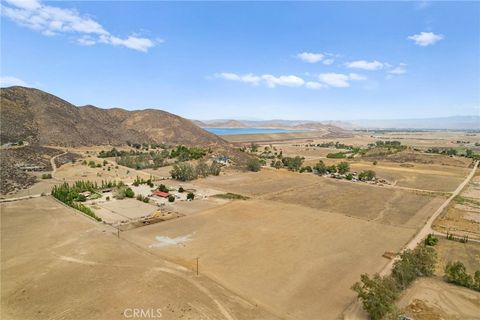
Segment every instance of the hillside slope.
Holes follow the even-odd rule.
[[[37,89],[15,86],[17,87],[1,88],[1,112],[2,124],[0,130],[0,139],[2,143],[24,140],[43,145],[74,146],[89,145],[122,145],[128,142],[137,143],[159,143],[227,147],[228,143],[219,137],[202,129],[189,120],[164,111],[151,109],[135,111],[129,111],[118,108],[110,109],[102,109],[91,105],[78,107],[55,96]]]

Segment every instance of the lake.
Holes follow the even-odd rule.
[[[305,130],[295,130],[285,129],[265,128],[202,128],[209,132],[220,136],[223,135],[230,135],[253,134],[264,134],[277,133],[300,132],[305,132]]]

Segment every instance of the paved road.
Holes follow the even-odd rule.
[[[403,251],[407,249],[413,249],[427,237],[431,233],[446,235],[441,233],[437,232],[432,229],[432,224],[456,196],[459,195],[475,174],[479,164],[478,160],[469,174],[465,179],[450,196],[430,217],[425,224],[411,240],[406,244],[402,250]],[[343,319],[347,320],[360,319],[368,319],[368,317],[363,309],[359,300],[355,300],[355,302],[347,308],[343,315]],[[394,263],[397,260],[392,259],[383,269],[380,273],[382,275],[390,274]],[[472,239],[475,243],[480,241]]]

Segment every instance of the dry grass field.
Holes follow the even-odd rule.
[[[385,162],[380,161],[377,165],[373,165],[372,162],[356,161],[350,164],[352,171],[374,170],[378,177],[382,178],[397,186],[409,188],[443,192],[453,192],[456,188],[464,179],[470,170],[465,167],[434,165],[417,164],[405,166],[399,163]]]
[[[122,236],[157,255],[162,256],[191,268],[195,268],[195,259],[199,257],[201,272],[250,300],[288,318],[303,319],[312,319],[321,314],[325,319],[334,319],[347,307],[355,295],[349,288],[358,278],[361,273],[379,271],[388,260],[381,256],[386,251],[398,251],[414,232],[412,230],[348,217],[344,215],[331,213],[300,206],[263,200],[248,200],[233,202],[195,215],[125,232]],[[179,245],[156,247],[156,237],[185,238],[191,239]]]
[[[117,319],[127,307],[162,308],[165,319],[273,319],[277,317],[288,319],[336,319],[353,302],[355,294],[350,288],[362,273],[373,273],[381,270],[390,261],[381,256],[385,251],[398,252],[469,173],[468,164],[460,158],[432,157],[433,163],[404,163],[381,160],[376,164],[359,159],[349,160],[351,171],[374,170],[378,177],[389,181],[390,185],[374,185],[268,168],[255,173],[228,168],[220,175],[183,183],[166,180],[161,182],[172,188],[181,187],[195,191],[195,201],[168,203],[163,208],[179,213],[183,217],[124,231],[118,240],[109,225],[97,223],[47,197],[2,204],[2,317],[35,319],[86,318]],[[34,185],[30,190],[50,190],[52,184],[80,180],[122,180],[129,184],[137,175],[145,179],[169,176],[170,167],[141,171],[118,166],[92,168],[78,163],[61,166],[54,174],[54,179]],[[131,199],[94,204],[93,208],[102,217],[133,219],[154,212],[158,207]],[[274,143],[287,156],[306,156],[306,163],[311,165],[322,159],[329,165],[343,160],[325,159],[327,153],[340,151],[336,149],[307,149],[287,140]],[[479,252],[477,247],[453,248],[457,243],[441,240],[439,247],[443,261],[454,257],[474,266]],[[422,295],[445,285],[436,283],[420,286],[416,283],[399,303],[406,308],[416,299],[424,300]],[[364,134],[353,138],[339,139],[342,143],[364,145],[379,138]],[[216,194],[228,192],[248,196],[249,200],[228,200],[211,197]],[[462,194],[473,198],[478,197],[478,176]],[[461,315],[468,317],[472,309],[456,290],[453,296],[467,309]],[[101,164],[103,159],[86,156],[88,149],[74,150]],[[445,143],[454,136],[446,135],[433,141]],[[200,277],[195,276],[197,257],[200,265]],[[442,309],[446,316],[452,312],[448,305]]]
[[[108,227],[94,222],[49,198],[45,197],[29,200],[1,204],[1,310],[0,319],[125,319],[126,309],[139,308],[156,310],[160,307],[163,319],[276,319],[271,314],[251,304],[202,276],[197,277],[190,271],[162,260],[115,236]]]
[[[375,220],[382,223],[415,228],[419,226],[435,208],[440,205],[444,198],[417,194],[416,192],[393,188],[372,186],[361,182],[356,183],[321,177],[311,174],[303,174],[295,173],[284,170],[275,170],[271,169],[255,173],[238,173],[223,177],[212,177],[195,182],[203,187],[209,186],[213,188],[235,193],[262,198],[281,203],[288,203],[300,205],[320,210],[338,213],[357,218],[368,220]]]
[[[449,232],[460,235],[467,235],[474,238],[480,238],[480,172],[478,169],[476,175],[462,192],[459,197],[457,196],[439,218],[435,221],[434,228],[439,231],[444,233]]]

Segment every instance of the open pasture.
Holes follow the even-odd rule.
[[[372,170],[376,172],[377,177],[385,179],[396,186],[408,188],[442,192],[453,192],[459,184],[463,181],[469,170],[468,168],[457,167],[436,165],[412,164],[408,165],[404,164],[379,161],[376,166],[370,162],[360,161],[350,162],[350,170],[359,172],[365,170]]]
[[[109,227],[92,221],[75,211],[62,205],[48,197],[1,204],[1,241],[2,245],[1,264],[1,299],[0,318],[5,319],[99,319],[114,320],[128,318],[127,309],[138,308],[160,310],[163,319],[273,319],[277,318],[259,307],[249,303],[205,277],[197,276],[182,267],[168,263],[115,236]]]
[[[194,215],[125,232],[122,236],[155,254],[168,258],[195,270],[195,260],[199,257],[200,271],[241,295],[249,298],[256,303],[288,318],[311,319],[321,316],[326,319],[335,319],[351,302],[355,293],[349,289],[362,272],[378,272],[387,261],[382,255],[386,251],[398,251],[413,233],[413,230],[353,218],[301,206],[264,200],[233,201],[234,202]],[[179,244],[157,246],[157,237],[187,240]]]
[[[386,224],[415,228],[428,218],[428,214],[442,203],[443,198],[416,194],[410,191],[385,187],[378,187],[359,182],[356,183],[325,178],[320,178],[319,182],[310,186],[302,187],[266,195],[266,199],[283,203],[291,203],[316,209],[345,215],[366,220],[374,220]]]

